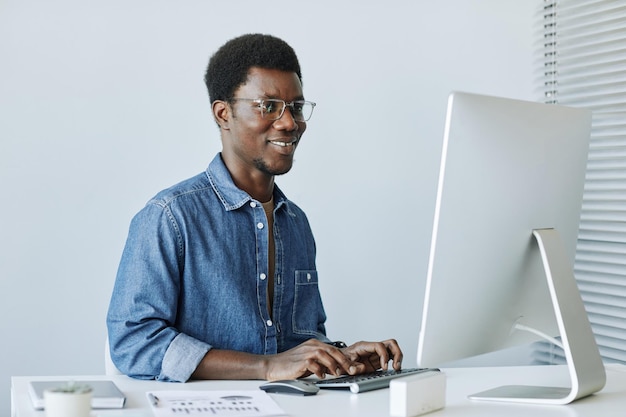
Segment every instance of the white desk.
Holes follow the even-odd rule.
[[[549,406],[480,402],[468,400],[467,395],[500,385],[510,384],[551,385],[567,386],[568,378],[565,366],[524,367],[458,368],[445,369],[447,384],[446,407],[442,410],[429,414],[435,417],[460,416],[467,417],[477,416],[484,417],[538,417],[542,416],[557,417],[622,417],[626,415],[626,365],[607,365],[607,385],[601,392],[568,405]],[[44,416],[44,412],[34,410],[31,405],[27,387],[29,380],[49,380],[68,379],[81,380],[112,379],[127,396],[126,408],[117,410],[92,410],[92,417],[148,417],[153,416],[144,392],[151,390],[231,390],[256,389],[263,381],[195,381],[183,384],[136,380],[123,376],[81,376],[27,377],[12,377],[12,417],[27,417]],[[272,394],[273,399],[292,417],[347,416],[362,417],[375,416],[389,416],[389,389],[384,389],[359,394],[352,394],[348,391],[321,390],[317,395],[308,397]]]

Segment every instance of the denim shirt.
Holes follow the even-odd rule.
[[[324,324],[326,319],[319,291],[315,259],[316,248],[311,229],[304,212],[284,195],[278,187],[274,188],[275,289],[272,316],[268,312],[267,292],[268,250],[267,219],[262,205],[236,186],[218,153],[206,171],[159,193],[133,218],[117,274],[107,317],[107,324],[112,360],[121,372],[137,378],[170,381],[187,381],[210,348],[235,350],[258,354],[273,354],[287,350],[311,338],[327,341]]]

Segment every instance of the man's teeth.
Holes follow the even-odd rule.
[[[271,143],[280,146],[285,147],[289,146],[293,146],[296,142],[297,141],[289,142],[275,141],[271,141]]]

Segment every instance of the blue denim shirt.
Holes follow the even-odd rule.
[[[275,286],[272,317],[268,313],[267,293],[268,249],[267,219],[262,205],[236,186],[218,153],[205,172],[158,193],[133,219],[121,260],[107,316],[107,323],[112,360],[121,372],[137,378],[176,381],[187,381],[205,354],[212,348],[236,350],[259,354],[273,354],[287,350],[311,338],[326,340],[324,323],[326,319],[319,291],[315,259],[316,247],[309,223],[303,211],[286,197],[276,185],[274,191]]]

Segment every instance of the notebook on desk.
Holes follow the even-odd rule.
[[[126,398],[113,381],[106,380],[100,381],[31,381],[29,384],[29,394],[35,409],[43,409],[45,405],[44,402],[44,390],[52,388],[56,388],[68,385],[71,382],[77,384],[90,386],[92,389],[92,408],[96,409],[111,408],[123,408],[125,403]]]

